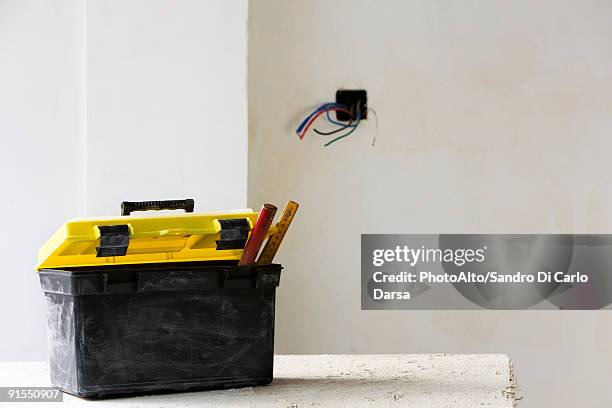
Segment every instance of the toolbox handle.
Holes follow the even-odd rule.
[[[175,210],[182,209],[191,214],[194,210],[194,199],[185,199],[183,200],[172,200],[150,201],[131,202],[127,201],[122,202],[121,207],[121,216],[129,216],[131,212],[138,211],[149,211],[153,210],[157,211],[162,210]]]

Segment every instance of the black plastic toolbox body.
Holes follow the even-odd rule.
[[[175,263],[70,268],[65,270],[39,270],[41,285],[46,297],[48,308],[48,330],[52,384],[71,394],[91,398],[160,392],[229,388],[267,384],[272,381],[274,336],[275,292],[280,280],[281,265],[270,265],[238,267],[232,262],[220,263],[187,262]]]

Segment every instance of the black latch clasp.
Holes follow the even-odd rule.
[[[219,222],[221,226],[220,239],[216,241],[216,250],[242,249],[245,246],[250,228],[249,224],[247,219],[220,219]]]
[[[100,245],[97,249],[97,257],[122,256],[126,255],[129,244],[130,234],[128,225],[113,225],[111,226],[98,226],[100,233]]]

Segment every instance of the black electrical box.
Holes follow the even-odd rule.
[[[359,108],[360,120],[367,119],[368,106],[367,101],[367,91],[362,89],[356,90],[341,89],[336,91],[336,103],[346,105],[350,110],[354,112],[353,117],[348,113],[339,111],[336,112],[336,117],[338,121],[348,122],[352,120],[356,120],[356,113]]]

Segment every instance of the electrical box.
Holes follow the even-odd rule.
[[[367,91],[362,89],[360,90],[354,90],[342,89],[336,91],[336,103],[345,105],[352,109],[356,109],[359,105],[360,115],[360,120],[367,119],[368,104],[367,103]],[[348,122],[352,119],[356,119],[345,112],[338,111],[336,114],[337,121],[341,121]]]

